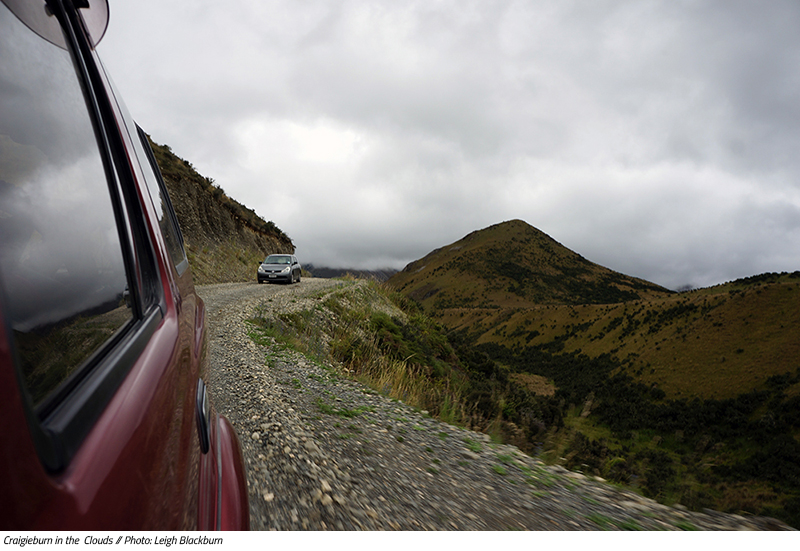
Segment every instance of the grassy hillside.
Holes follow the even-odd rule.
[[[762,385],[769,377],[793,371],[800,363],[800,342],[796,330],[800,325],[800,273],[776,276],[766,281],[738,282],[664,298],[603,305],[553,305],[511,309],[447,309],[435,312],[439,320],[451,329],[468,331],[477,343],[495,343],[517,350],[529,347],[543,347],[563,353],[581,353],[594,358],[607,354],[620,361],[620,370],[631,375],[636,381],[660,388],[668,397],[731,398]]]
[[[417,261],[389,280],[396,288],[417,301],[447,329],[470,382],[470,397],[504,434],[521,447],[565,465],[637,487],[647,495],[669,503],[680,502],[690,507],[767,514],[800,526],[800,338],[800,272],[756,276],[707,289],[678,294],[590,263],[523,222],[513,221],[476,232]]]
[[[223,190],[210,179],[199,174],[190,163],[174,154],[169,146],[157,144],[151,141],[151,145],[168,189],[184,238],[195,282],[199,284],[254,280],[258,262],[270,253],[293,253],[295,249],[291,239],[270,221],[265,221],[252,210],[226,195]]]
[[[450,330],[465,333],[474,344],[494,343],[518,351],[528,348],[544,348],[552,352],[584,354],[592,358],[608,355],[620,363],[619,371],[628,373],[638,382],[663,389],[667,397],[731,398],[761,385],[770,377],[792,371],[800,365],[800,340],[795,328],[800,327],[800,274],[766,274],[691,292],[675,293],[650,283],[616,273],[586,260],[522,221],[511,221],[478,231],[413,263],[389,280],[390,285],[419,303]],[[514,274],[524,274],[526,278],[514,279]]]
[[[469,421],[472,411],[467,411],[469,379],[459,366],[459,361],[441,326],[420,312],[416,305],[375,280],[357,280],[347,276],[336,286],[323,290],[317,295],[313,308],[290,312],[279,312],[267,304],[255,313],[250,321],[252,328],[251,336],[258,341],[265,340],[298,350],[320,364],[339,364],[342,373],[352,377],[382,393],[425,411],[445,421],[462,424]]]

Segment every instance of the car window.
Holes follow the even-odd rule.
[[[184,246],[182,233],[164,181],[151,147],[147,135],[133,120],[113,81],[101,63],[100,66],[113,90],[116,102],[122,114],[123,122],[133,145],[138,164],[142,169],[144,178],[152,200],[165,243],[178,275],[182,275],[189,266]]]
[[[130,300],[131,285],[126,270],[123,242],[129,237],[124,226],[118,226],[114,199],[106,171],[84,94],[69,52],[37,37],[0,3],[0,199],[0,286],[3,290],[6,319],[11,328],[24,385],[35,407],[39,407],[59,388],[85,368],[126,329],[136,315]]]

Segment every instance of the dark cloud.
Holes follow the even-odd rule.
[[[797,211],[800,206],[800,80],[796,70],[800,57],[800,6],[795,2],[600,1],[596,2],[530,1],[351,1],[319,3],[288,1],[180,2],[112,1],[112,24],[100,51],[136,115],[156,140],[168,143],[231,194],[289,233],[305,261],[356,267],[400,266],[473,230],[513,218],[522,218],[593,261],[667,286],[706,285],[763,271],[800,269]]]

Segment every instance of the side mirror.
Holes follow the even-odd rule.
[[[44,1],[33,2],[5,1],[3,3],[24,23],[34,32],[46,40],[61,48],[66,50],[66,43],[57,18],[53,17],[53,13]],[[96,46],[103,37],[108,26],[109,18],[108,0],[79,0],[74,3],[75,7],[81,9],[80,15],[91,40],[92,46]]]

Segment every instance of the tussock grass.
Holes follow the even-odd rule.
[[[791,329],[800,326],[800,277],[787,273],[766,282],[736,282],[712,288],[647,300],[601,305],[539,305],[529,308],[445,309],[437,319],[450,329],[462,329],[474,336],[476,344],[495,343],[511,348],[548,347],[561,353],[581,353],[593,358],[609,355],[617,359],[626,373],[636,381],[663,389],[667,398],[725,399],[734,397],[762,386],[768,378],[795,371],[800,353],[800,341]],[[526,375],[514,374],[515,381],[538,393],[552,392],[545,380],[540,387]],[[800,394],[799,386],[786,390],[789,395]]]
[[[463,424],[471,412],[464,398],[468,380],[458,367],[458,361],[441,327],[418,310],[412,302],[382,283],[344,278],[341,286],[317,296],[313,309],[275,315],[270,309],[262,308],[249,322],[252,328],[251,337],[257,342],[295,349],[321,364],[334,366],[342,374],[359,381],[382,394],[428,412],[442,421],[453,424]]]

